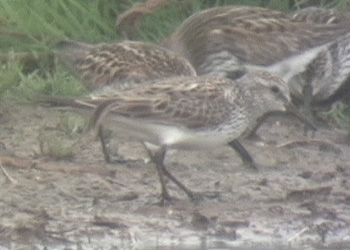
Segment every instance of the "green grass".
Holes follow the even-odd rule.
[[[84,133],[84,131],[88,131],[89,127],[89,123],[87,118],[85,117],[73,115],[71,113],[67,113],[61,117],[60,126],[59,126],[61,131],[64,132],[65,136],[71,138],[71,139],[77,137],[77,135]]]
[[[42,94],[49,95],[72,96],[80,96],[87,93],[85,88],[83,84],[78,80],[65,71],[63,72],[58,72],[53,75],[48,74],[48,77],[43,77],[35,73],[26,76],[22,74],[20,76],[20,80],[13,86],[7,89],[6,97],[10,99],[15,100],[19,102],[23,102],[27,100],[32,100],[35,95]]]
[[[51,130],[44,130],[46,129],[39,130],[38,137],[38,141],[41,155],[56,159],[57,160],[69,160],[75,156],[77,145],[81,144],[82,135],[84,135],[89,129],[88,124],[89,126],[88,118],[80,116],[78,116],[74,113],[68,112],[64,112],[61,116],[56,128],[57,129]]]
[[[328,124],[338,127],[343,129],[350,130],[350,105],[343,102],[337,102],[332,105],[330,110],[329,111],[319,112],[318,115],[321,118]]]
[[[133,3],[143,2],[139,0],[61,0],[57,1],[47,0],[33,0],[29,1],[17,0],[0,0],[0,99],[5,99],[22,102],[29,99],[38,94],[77,96],[86,94],[84,86],[64,69],[55,66],[55,62],[53,58],[53,46],[59,39],[70,39],[94,43],[117,41],[122,38],[117,35],[115,27],[116,18],[122,13],[130,8]],[[180,23],[194,12],[210,7],[228,5],[248,5],[265,7],[283,11],[294,10],[312,5],[345,10],[350,10],[350,0],[248,0],[177,0],[171,5],[145,18],[140,33],[141,39],[150,42],[158,42],[174,31]]]
[[[54,134],[39,132],[38,140],[40,148],[40,153],[44,156],[51,157],[49,158],[53,158],[56,160],[68,160],[74,157],[75,142],[67,139],[62,133],[57,132]]]
[[[22,66],[16,62],[10,61],[9,62],[0,66],[0,98],[1,100],[1,96],[5,94],[8,90],[17,85],[21,80],[21,76]]]

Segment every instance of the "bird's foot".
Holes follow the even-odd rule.
[[[128,162],[129,161],[125,159],[124,156],[123,156],[119,154],[112,155],[110,154],[104,154],[104,158],[106,163],[111,164],[124,164]]]

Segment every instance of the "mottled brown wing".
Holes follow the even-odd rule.
[[[72,41],[65,41],[60,43],[58,56],[65,65],[74,73],[86,83],[90,89],[98,89],[107,85],[113,85],[117,86],[126,83],[139,83],[151,80],[174,76],[194,76],[196,73],[192,66],[186,59],[167,50],[157,46],[140,42],[132,42],[128,41],[114,44],[106,44],[88,45]]]
[[[138,63],[138,55],[136,55],[131,51],[126,51],[124,47],[119,44],[109,44],[87,45],[71,41],[61,42],[59,57],[64,64],[77,76],[82,79],[82,81],[89,84],[89,88],[93,90],[111,84],[128,81],[134,81],[142,80],[146,77]],[[134,64],[130,62],[134,60]]]
[[[201,82],[201,78],[184,78],[182,79],[176,78],[172,80],[167,80],[159,84],[144,86],[127,91],[123,91],[113,98],[104,101],[96,111],[94,119],[95,123],[99,123],[99,118],[109,112],[128,117],[141,118],[153,123],[181,126],[191,128],[197,128],[213,126],[223,122],[229,118],[230,112],[234,107],[226,100],[223,86],[232,83],[227,80],[213,80],[214,82]]]

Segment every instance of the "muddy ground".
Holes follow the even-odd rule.
[[[261,166],[259,171],[255,172],[242,166],[242,162],[230,148],[219,148],[210,152],[175,152],[168,155],[166,164],[173,174],[194,191],[205,193],[208,197],[198,204],[193,204],[173,183],[167,183],[174,201],[163,206],[159,205],[160,186],[154,166],[149,161],[141,144],[113,134],[109,145],[111,150],[124,156],[126,163],[105,164],[98,142],[90,134],[78,129],[72,134],[67,133],[62,124],[66,119],[66,112],[39,106],[2,103],[0,109],[0,148],[2,168],[0,176],[0,249],[350,249],[350,137],[347,131],[332,129],[320,129],[313,138],[310,133],[305,138],[302,126],[291,120],[269,121],[257,133],[264,139],[243,142]],[[51,141],[61,137],[56,143],[74,151],[68,159],[55,159],[48,149]]]

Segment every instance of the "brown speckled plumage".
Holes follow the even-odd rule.
[[[102,44],[90,45],[82,43],[70,41],[63,41],[57,46],[58,50],[57,55],[66,66],[86,83],[89,84],[89,88],[93,90],[109,85],[120,86],[126,85],[130,83],[138,83],[156,79],[177,76],[192,76],[197,74],[188,61],[172,52],[157,46],[140,42],[132,42],[128,41],[112,44]]]
[[[241,110],[237,115],[241,114],[247,117],[247,127],[254,120],[266,111],[260,109],[272,110],[280,108],[282,111],[284,103],[273,100],[276,98],[268,87],[274,86],[278,87],[285,95],[289,96],[289,91],[282,79],[266,72],[254,72],[234,82],[228,79],[220,77],[180,77],[160,80],[122,91],[116,91],[114,95],[109,95],[100,99],[97,97],[92,101],[99,107],[98,103],[110,103],[108,109],[112,114],[114,113],[127,117],[138,118],[164,125],[184,127],[190,129],[196,129],[203,130],[213,128],[230,121],[232,113]],[[238,130],[237,135],[242,134]]]

